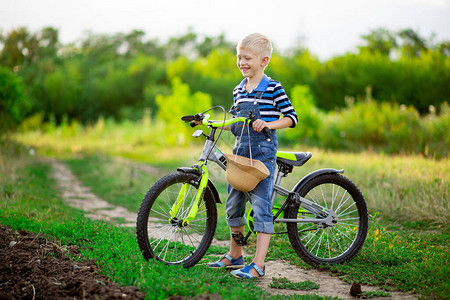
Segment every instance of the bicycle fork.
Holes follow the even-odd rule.
[[[194,220],[201,204],[201,200],[202,200],[206,191],[208,181],[209,177],[209,172],[205,162],[202,164],[194,168],[200,170],[201,178],[199,183],[198,190],[195,196],[194,201],[192,201],[189,211],[186,217],[182,222],[182,226],[188,226],[190,221]],[[169,223],[175,218],[179,211],[181,207],[185,202],[188,195],[189,187],[189,183],[184,183],[177,197],[176,201],[173,205],[169,213],[170,217]]]

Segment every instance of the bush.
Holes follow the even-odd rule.
[[[294,142],[317,143],[319,136],[319,131],[322,124],[322,118],[324,114],[315,106],[315,101],[308,85],[296,85],[292,90],[290,99],[299,117],[299,121],[297,127],[293,130],[282,131],[280,138],[281,142],[285,142],[290,143]]]
[[[188,85],[183,83],[180,78],[176,77],[172,80],[173,94],[166,96],[160,95],[156,96],[156,101],[158,108],[157,119],[164,124],[164,131],[162,137],[161,143],[172,146],[185,144],[186,139],[192,132],[189,126],[184,124],[181,120],[182,115],[195,114],[203,111],[211,107],[211,98],[208,94],[197,92],[191,95],[190,89]]]
[[[330,59],[324,63],[318,71],[313,89],[320,108],[329,110],[339,107],[345,107],[345,96],[355,97],[363,95],[366,87],[370,85],[372,89],[373,97],[380,100],[400,103],[408,106],[412,105],[422,114],[426,113],[430,104],[439,105],[450,98],[450,89],[448,83],[450,79],[450,57],[443,55],[436,51],[429,51],[422,53],[421,57],[403,57],[396,61],[382,54],[364,52],[357,54],[348,54]]]
[[[324,146],[332,148],[343,148],[355,150],[360,150],[364,148],[372,147],[385,150],[391,153],[398,153],[404,150],[411,152],[420,152],[422,138],[421,134],[420,117],[417,111],[413,107],[399,106],[398,104],[384,103],[379,103],[371,99],[353,104],[339,112],[333,113],[334,118],[327,118],[324,124],[321,136]]]
[[[430,106],[430,114],[422,120],[423,134],[424,154],[427,156],[434,156],[437,158],[448,157],[450,146],[450,137],[448,133],[450,132],[450,106],[445,101],[441,106],[439,115],[437,115],[436,110],[434,106]]]
[[[398,153],[417,154],[421,153],[426,156],[432,156],[438,158],[447,157],[450,146],[450,139],[446,133],[450,131],[450,110],[448,104],[444,103],[441,107],[441,112],[439,116],[434,112],[422,118],[415,107],[383,102],[376,102],[368,96],[365,100],[354,103],[352,98],[347,98],[348,106],[342,110],[330,113],[324,118],[323,125],[320,129],[320,140],[322,146],[333,149],[343,149],[357,151],[368,149],[373,149],[389,153]]]

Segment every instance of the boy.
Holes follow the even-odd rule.
[[[229,128],[236,137],[236,145],[232,153],[249,157],[249,147],[251,147],[252,158],[262,161],[270,171],[270,175],[259,183],[251,193],[251,203],[254,215],[254,229],[257,234],[256,254],[252,263],[244,267],[244,262],[242,254],[242,248],[232,238],[229,252],[216,262],[207,265],[212,268],[226,268],[237,269],[232,272],[233,276],[241,278],[254,278],[264,276],[265,272],[264,262],[270,241],[270,236],[274,233],[271,197],[271,192],[273,188],[276,160],[277,144],[276,129],[295,127],[298,119],[296,113],[280,83],[265,75],[264,71],[270,60],[272,52],[272,46],[270,40],[262,34],[255,33],[247,36],[241,40],[237,46],[237,65],[245,79],[233,90],[234,102],[231,111],[235,116],[248,116],[249,111],[255,115],[257,120],[253,122],[253,127],[246,132],[246,127],[238,123],[232,124]],[[245,199],[244,194],[228,185],[228,197],[226,202],[227,222],[230,227],[230,233],[239,232],[243,233],[246,222],[245,217]],[[270,130],[270,138],[266,137],[262,131],[267,126]],[[283,116],[280,120],[281,113]]]

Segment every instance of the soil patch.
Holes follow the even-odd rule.
[[[74,261],[69,259],[69,253],[73,257],[79,257],[79,248],[72,246],[62,246],[49,238],[24,231],[18,232],[0,224],[0,299],[145,299],[145,294],[133,286],[123,287],[116,283],[110,281],[108,277],[98,274],[99,267],[92,261]]]

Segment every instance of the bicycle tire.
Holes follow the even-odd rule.
[[[288,236],[291,244],[295,251],[304,261],[313,266],[321,264],[340,264],[350,260],[355,257],[362,247],[366,239],[368,228],[368,214],[366,202],[362,194],[356,185],[346,177],[335,173],[326,173],[313,178],[297,191],[301,197],[333,210],[336,212],[338,219],[337,224],[330,226],[322,225],[311,223],[287,223]],[[299,210],[299,204],[295,204],[288,208],[287,214],[288,218],[313,217],[319,218],[319,216],[305,214],[304,210]]]
[[[166,175],[157,181],[149,190],[142,201],[137,218],[136,229],[138,244],[143,255],[146,260],[155,259],[170,265],[182,265],[186,268],[194,266],[204,255],[208,249],[213,239],[217,222],[217,211],[215,199],[211,190],[207,187],[204,196],[199,205],[199,209],[196,218],[189,222],[188,226],[183,225],[183,221],[187,215],[197,193],[200,176],[196,174],[181,172],[177,171]],[[182,205],[174,217],[169,216],[172,206],[176,201],[181,188],[184,184],[188,184],[188,189]]]

